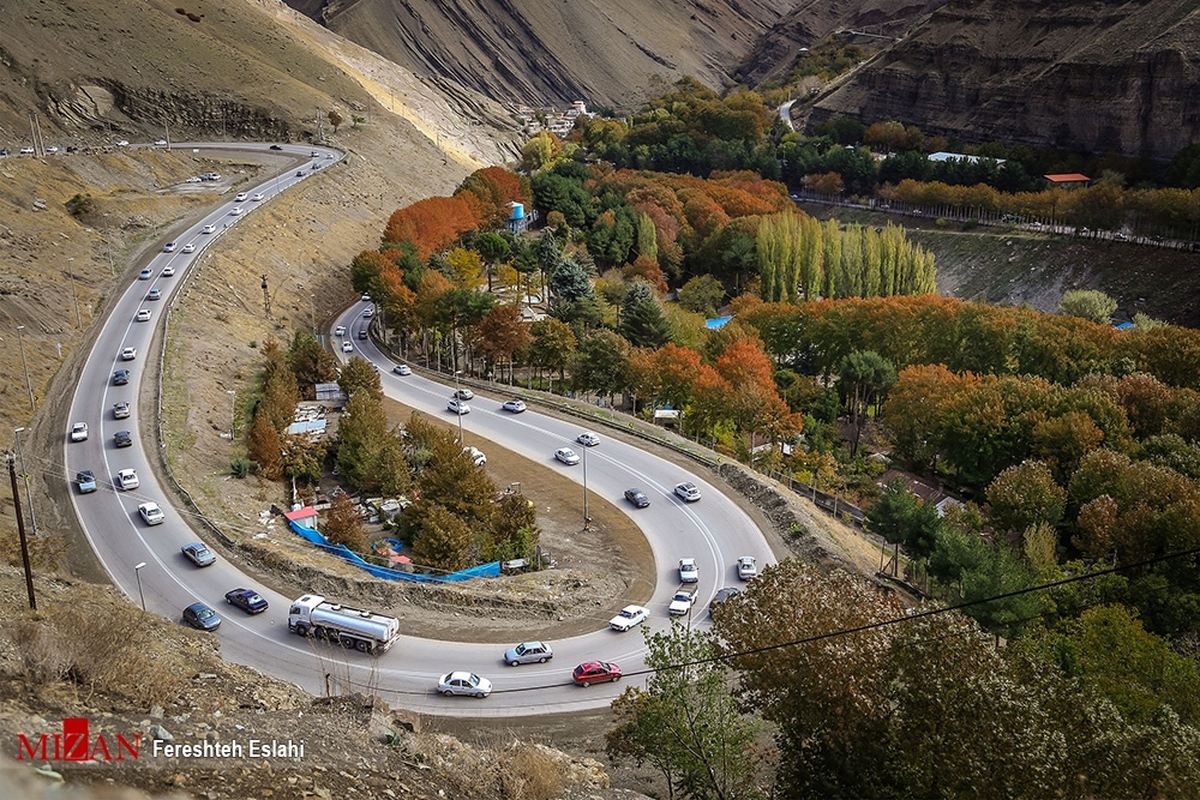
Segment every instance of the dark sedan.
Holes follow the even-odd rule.
[[[123,369],[118,369],[113,373],[113,377],[112,379],[113,385],[125,385],[129,383],[130,377],[129,370]]]
[[[114,434],[114,443],[115,447],[120,448],[129,447],[133,445],[133,439],[130,431],[125,430],[123,431],[119,431]]]
[[[228,603],[237,607],[250,614],[256,614],[265,611],[268,607],[268,602],[258,593],[252,589],[238,588],[225,593],[225,598]]]
[[[636,488],[630,488],[623,493],[626,500],[638,508],[644,508],[650,506],[650,500],[646,494],[641,490]]]
[[[214,631],[220,626],[221,620],[219,616],[214,610],[203,603],[196,602],[183,609],[182,620],[191,627],[206,631]]]

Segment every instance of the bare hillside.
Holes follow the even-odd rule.
[[[290,4],[339,33],[420,74],[447,78],[496,98],[540,105],[581,99],[628,109],[682,76],[693,76],[714,88],[729,85],[728,72],[752,47],[759,36],[797,4],[796,0],[661,0],[653,3],[640,0],[462,0],[289,0]]]

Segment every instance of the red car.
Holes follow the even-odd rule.
[[[576,684],[585,687],[595,683],[620,680],[622,673],[620,668],[616,663],[594,661],[581,663],[573,670],[573,679]]]

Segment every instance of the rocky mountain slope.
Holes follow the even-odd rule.
[[[443,76],[498,99],[542,105],[582,99],[628,109],[688,74],[715,88],[730,85],[728,70],[748,52],[760,35],[798,4],[793,0],[541,0],[288,0],[290,5],[346,37],[419,74]]]
[[[1200,136],[1200,9],[1192,0],[1151,0],[1132,4],[1123,0],[1068,0],[1048,4],[1037,0],[953,0],[936,11],[920,29],[887,50],[817,101],[811,119],[847,114],[868,121],[892,119],[919,126],[924,132],[959,136],[969,141],[997,140],[1096,153],[1115,152],[1166,161]]]

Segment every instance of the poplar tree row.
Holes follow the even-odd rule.
[[[790,211],[763,217],[757,229],[756,246],[762,296],[767,302],[905,295],[933,293],[936,289],[933,255],[906,240],[903,229],[890,224],[882,230],[853,224],[843,229],[832,219],[823,223],[810,216]]]

